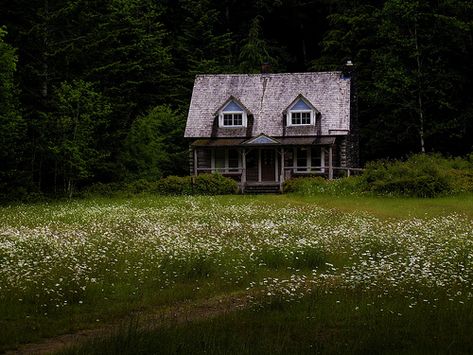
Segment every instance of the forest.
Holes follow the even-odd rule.
[[[154,180],[164,176],[188,174],[188,142],[182,137],[195,75],[202,73],[259,73],[262,63],[270,63],[273,72],[293,72],[339,70],[348,59],[354,63],[359,113],[361,156],[363,162],[384,158],[397,159],[421,152],[434,152],[449,156],[463,156],[473,151],[473,85],[473,3],[469,0],[339,0],[72,0],[0,1],[0,198],[39,194],[68,195],[97,183],[124,183],[141,179]]]

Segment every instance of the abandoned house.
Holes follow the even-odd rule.
[[[203,173],[219,173],[237,180],[242,191],[253,187],[281,189],[284,181],[292,177],[314,175],[325,176],[330,179],[336,176],[348,174],[358,166],[358,145],[356,127],[355,104],[351,74],[349,70],[337,72],[317,72],[268,74],[198,75],[195,80],[184,136],[190,140],[190,168],[192,176]]]

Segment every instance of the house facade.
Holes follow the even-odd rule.
[[[331,179],[337,175],[348,174],[358,166],[358,144],[356,120],[356,108],[351,75],[347,72],[314,72],[310,73],[295,73],[236,75],[198,75],[195,80],[184,136],[190,140],[190,173],[194,175],[205,173],[219,173],[237,180],[242,190],[254,185],[271,185],[281,187],[284,180],[297,176],[320,175]]]

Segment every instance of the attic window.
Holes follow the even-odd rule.
[[[219,115],[219,127],[246,127],[247,115],[244,109],[237,103],[233,100],[230,100],[224,107],[221,111]]]
[[[300,98],[289,108],[288,113],[287,126],[294,126],[313,125],[315,122],[315,111],[304,99]]]

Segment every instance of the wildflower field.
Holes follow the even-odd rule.
[[[212,318],[171,325],[158,329],[130,329],[68,349],[69,353],[336,353],[472,353],[473,347],[473,198],[469,196],[427,200],[403,199],[275,196],[165,197],[142,196],[129,199],[91,199],[47,204],[21,205],[0,208],[0,352],[28,342],[121,319],[135,310],[146,311],[188,300],[207,299],[214,296],[237,293],[248,299],[247,308]]]

